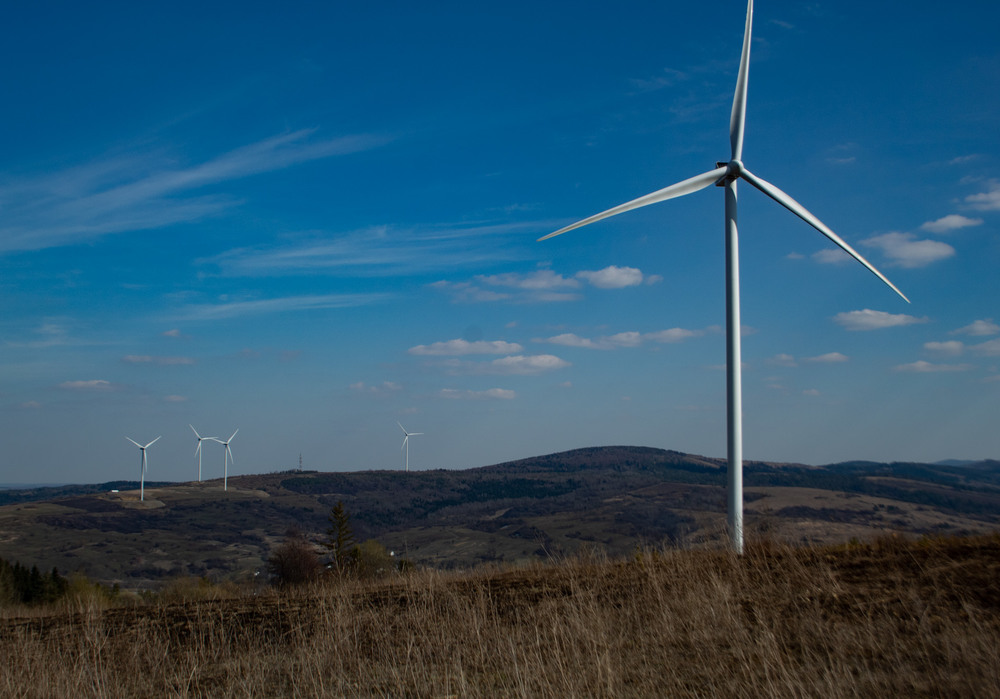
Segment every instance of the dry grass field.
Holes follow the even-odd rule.
[[[466,573],[422,571],[380,582],[331,582],[308,589],[235,594],[227,598],[148,601],[109,609],[80,597],[62,609],[10,614],[0,621],[0,695],[7,697],[220,697],[267,696],[336,697],[551,697],[998,696],[1000,685],[1000,536],[909,540],[888,537],[865,544],[797,548],[757,540],[742,559],[721,551],[664,550],[615,561],[583,557],[518,569],[482,568]]]

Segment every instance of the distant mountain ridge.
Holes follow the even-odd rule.
[[[321,472],[298,471],[230,477],[228,492],[219,480],[191,483],[146,483],[146,501],[138,501],[137,483],[127,481],[0,492],[0,557],[69,572],[80,570],[95,579],[131,586],[154,586],[180,574],[243,579],[263,569],[268,554],[292,526],[321,542],[331,507],[343,501],[359,541],[372,537],[417,563],[447,567],[492,562],[517,562],[596,549],[623,556],[644,545],[724,546],[726,467],[725,460],[648,447],[613,446],[585,448],[464,470]],[[993,532],[1000,528],[1000,461],[985,460],[964,465],[853,461],[826,466],[748,461],[744,464],[745,512],[748,536],[767,536],[794,542],[836,542],[894,532],[921,535]]]

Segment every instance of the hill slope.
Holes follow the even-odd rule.
[[[641,545],[671,542],[686,546],[721,545],[725,514],[725,461],[642,447],[599,447],[461,471],[368,471],[345,473],[294,472],[229,478],[229,490],[224,492],[220,481],[146,486],[146,502],[139,502],[137,492],[89,486],[61,488],[53,498],[42,500],[45,490],[6,493],[14,502],[0,508],[0,557],[68,572],[79,570],[94,579],[142,588],[177,575],[207,575],[218,578],[249,578],[262,569],[270,550],[293,526],[320,542],[332,507],[341,500],[351,515],[358,541],[373,537],[416,562],[446,567],[567,555],[591,546],[621,556]],[[1000,524],[1000,462],[986,461],[967,465],[845,463],[823,467],[755,462],[745,463],[745,511],[748,531],[792,542],[835,542],[893,531],[916,534],[993,532]]]

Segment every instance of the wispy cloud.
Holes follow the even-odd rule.
[[[331,139],[316,139],[314,129],[304,129],[264,139],[185,168],[177,168],[172,157],[162,152],[113,157],[38,177],[18,179],[8,176],[0,184],[0,201],[5,213],[0,230],[0,251],[33,250],[87,241],[106,234],[160,228],[179,223],[197,221],[222,212],[238,204],[238,200],[229,194],[204,192],[208,186],[285,168],[304,162],[367,150],[384,144],[388,138],[369,135],[355,135]]]
[[[205,321],[274,313],[307,310],[349,308],[377,303],[389,299],[389,294],[332,294],[330,295],[311,295],[219,303],[215,304],[191,304],[181,309],[177,315],[179,319],[194,321]]]
[[[970,364],[935,364],[921,360],[915,362],[896,366],[893,370],[898,372],[915,373],[931,373],[960,372],[967,371],[973,368]]]
[[[891,265],[906,268],[920,268],[941,260],[954,256],[956,252],[952,246],[942,242],[928,239],[920,240],[912,233],[891,232],[864,240],[862,244],[871,247],[880,249],[889,260]]]
[[[436,342],[429,345],[419,345],[411,348],[407,351],[412,355],[435,356],[455,356],[479,354],[509,354],[521,352],[523,348],[520,344],[503,341],[476,341],[472,342],[461,339],[457,339],[441,342]]]
[[[975,218],[970,218],[956,214],[951,214],[933,221],[928,221],[921,225],[921,230],[925,230],[932,233],[947,233],[964,228],[976,226],[983,224],[983,219]]]
[[[987,191],[967,196],[964,201],[972,209],[984,211],[993,211],[1000,210],[1000,180],[993,179],[989,181]]]
[[[440,364],[451,373],[479,375],[485,374],[508,375],[535,375],[572,366],[569,362],[550,354],[540,355],[515,355],[501,358],[487,362],[478,362],[454,359],[445,361]]]
[[[350,385],[350,389],[355,392],[373,394],[377,395],[399,391],[403,388],[400,384],[390,381],[384,381],[377,385],[368,385],[362,381]]]
[[[868,309],[840,313],[833,317],[834,321],[847,330],[856,331],[866,331],[924,323],[930,320],[925,317],[921,318],[904,314],[891,314],[887,312]]]
[[[533,342],[559,345],[569,347],[602,350],[637,347],[646,342],[652,342],[662,344],[671,344],[702,336],[710,332],[719,331],[715,325],[701,330],[692,330],[680,328],[675,328],[647,333],[642,333],[631,331],[602,336],[594,339],[582,337],[573,333],[565,333],[546,338],[535,338]]]
[[[93,379],[91,380],[78,380],[66,381],[58,384],[58,388],[71,391],[92,392],[107,392],[119,389],[118,385],[107,380],[99,379]]]
[[[128,355],[127,355],[121,358],[124,363],[133,364],[152,364],[160,366],[187,365],[192,365],[196,363],[195,359],[189,357],[177,356]]]
[[[925,342],[923,348],[929,352],[943,356],[958,356],[962,354],[965,348],[964,343],[957,341],[947,341],[943,342]]]
[[[612,265],[599,270],[584,270],[568,277],[549,269],[542,269],[527,273],[507,273],[491,275],[478,275],[468,282],[438,281],[431,286],[452,295],[454,301],[468,303],[506,301],[520,303],[564,302],[583,298],[579,292],[585,283],[593,287],[607,290],[624,288],[646,284],[654,284],[663,280],[659,275],[645,275],[641,270],[631,267],[620,267]]]
[[[815,363],[841,363],[849,361],[849,357],[839,352],[832,352],[813,357],[807,358],[804,361]]]
[[[479,391],[471,390],[441,389],[438,395],[443,398],[449,399],[468,400],[512,400],[516,398],[516,392],[512,390],[496,388]]]
[[[419,274],[518,259],[517,247],[508,243],[512,239],[547,228],[547,222],[516,222],[446,223],[416,227],[378,225],[342,233],[314,232],[289,235],[285,243],[275,246],[232,249],[215,256],[196,260],[202,266],[214,265],[224,276],[280,276],[333,273],[372,276]]]
[[[957,334],[973,336],[987,336],[1000,333],[1000,326],[993,322],[992,319],[979,319],[968,325],[953,331],[950,334],[956,335]]]
[[[996,339],[970,346],[971,351],[977,354],[985,356],[1000,356],[1000,339]]]

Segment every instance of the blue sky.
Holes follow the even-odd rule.
[[[540,244],[535,238],[580,218],[704,171],[728,157],[728,123],[746,8],[739,0],[722,3],[539,3],[240,4],[30,3],[8,8],[1,32],[3,110],[0,122],[0,482],[87,482],[137,477],[139,454],[124,437],[149,442],[149,479],[184,480],[196,477],[192,424],[204,435],[225,437],[238,427],[232,473],[266,472],[298,465],[327,471],[402,467],[400,422],[412,432],[411,468],[473,467],[583,446],[633,444],[725,457],[723,195],[716,188],[623,215]],[[999,7],[981,3],[760,2],[755,9],[744,163],[789,193],[870,259],[913,301],[908,305],[805,224],[746,185],[740,187],[745,458],[821,464],[851,459],[918,460],[1000,457],[1000,237],[1000,90]],[[222,476],[223,447],[209,443],[205,453],[205,477]]]

